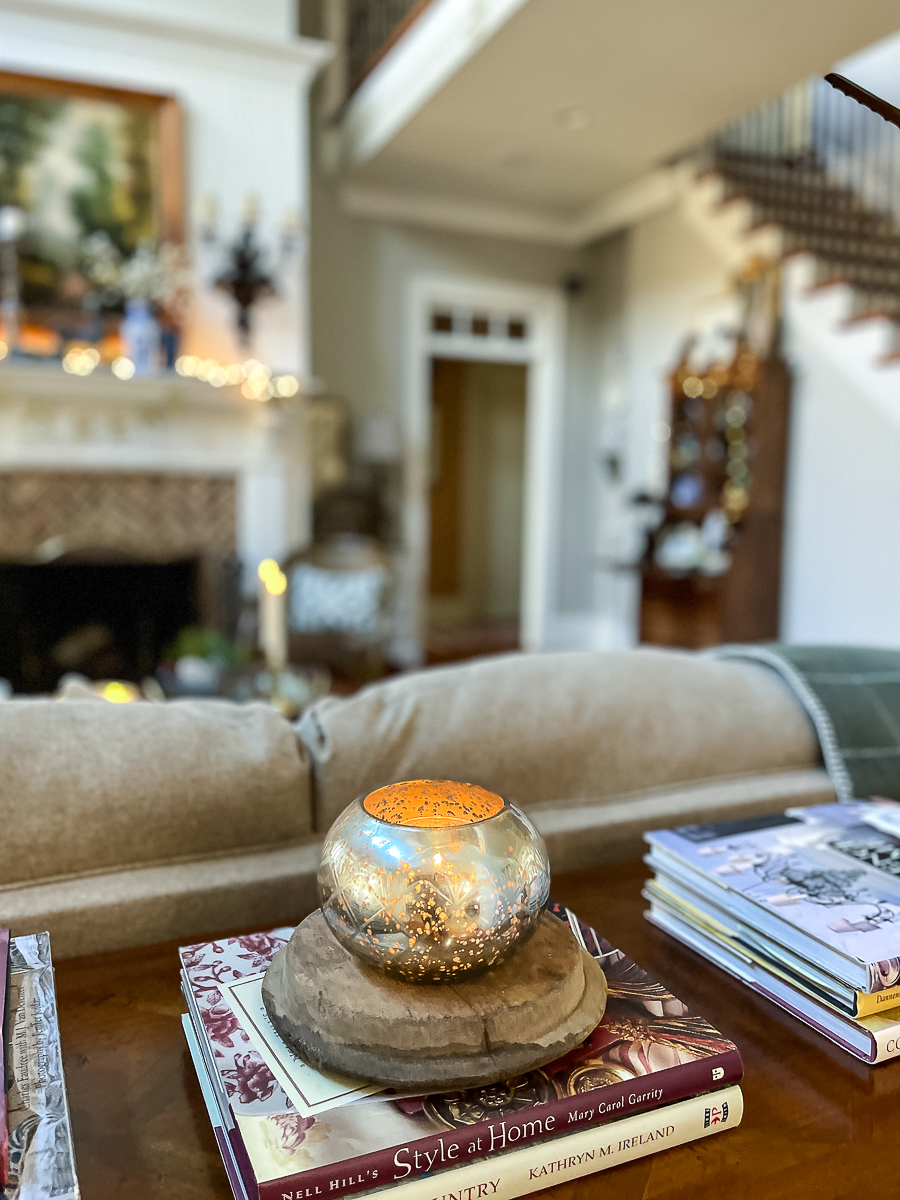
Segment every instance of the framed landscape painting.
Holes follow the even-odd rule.
[[[35,352],[40,354],[41,330],[46,347],[69,338],[96,337],[98,326],[121,309],[121,299],[103,285],[105,266],[130,260],[138,248],[182,243],[184,234],[181,113],[173,97],[0,72],[0,207],[14,224],[19,282],[20,323],[24,333],[31,329]]]

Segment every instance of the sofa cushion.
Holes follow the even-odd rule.
[[[300,844],[102,872],[95,875],[0,887],[0,917],[14,935],[49,929],[55,959],[180,938],[192,941],[230,929],[259,929],[298,922],[317,906],[316,878],[321,849],[319,841]]]
[[[258,704],[239,706],[217,701],[117,704],[93,700],[35,700],[14,700],[0,704],[0,820],[7,836],[0,838],[0,886],[120,868],[298,841],[311,831],[308,767],[304,749],[291,726],[271,708]]]
[[[479,784],[524,807],[606,802],[680,784],[818,767],[820,757],[815,733],[806,715],[774,673],[754,665],[716,660],[687,652],[643,649],[618,652],[585,652],[509,655],[410,674],[371,686],[347,699],[326,698],[307,712],[298,728],[310,751],[314,773],[316,828],[324,832],[341,810],[356,797],[393,781],[421,777],[458,779]]]

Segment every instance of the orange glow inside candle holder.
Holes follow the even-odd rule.
[[[389,785],[369,794],[362,803],[365,811],[378,819],[394,825],[419,828],[451,828],[473,824],[496,816],[504,810],[505,802],[501,797],[476,785],[448,781],[414,780]]]

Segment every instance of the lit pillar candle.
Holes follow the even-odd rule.
[[[258,608],[259,644],[264,654],[268,669],[274,673],[282,672],[287,662],[286,592],[287,579],[273,559],[265,559],[257,569],[260,582]]]

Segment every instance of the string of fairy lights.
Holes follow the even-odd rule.
[[[269,366],[252,357],[243,362],[224,364],[212,358],[203,359],[192,355],[182,355],[176,359],[174,367],[179,376],[204,382],[215,388],[238,385],[244,399],[263,402],[276,398],[290,398],[300,391],[300,383],[296,376],[289,374],[275,374]],[[91,375],[102,363],[101,354],[94,346],[71,345],[62,359],[62,368],[69,374],[84,377]],[[120,354],[109,363],[110,372],[119,380],[126,381],[134,378],[137,372],[135,362]],[[0,362],[7,357],[10,348],[0,339]]]
[[[287,398],[297,394],[300,388],[299,380],[291,374],[274,375],[270,368],[256,359],[251,358],[242,363],[222,364],[211,358],[202,360],[194,355],[180,356],[175,363],[175,370],[183,377],[195,378],[216,387],[240,385],[241,394],[248,400],[264,401],[277,397]]]

